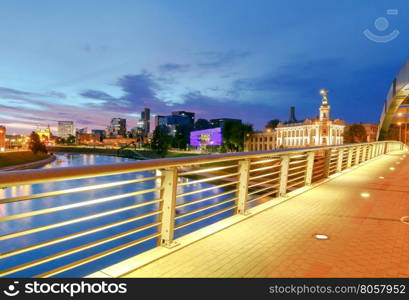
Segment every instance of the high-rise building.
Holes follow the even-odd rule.
[[[6,128],[4,126],[0,126],[0,152],[6,151],[5,150],[6,146]]]
[[[154,126],[156,130],[156,127],[162,125],[166,125],[166,121],[167,117],[162,115],[156,115],[154,119]]]
[[[144,108],[144,109],[141,113],[141,119],[143,131],[144,136],[148,136],[148,135],[150,131],[150,109],[148,108]]]
[[[71,135],[75,135],[74,121],[58,121],[58,136],[62,138],[67,138]]]
[[[109,127],[108,128],[108,135],[111,137],[125,137],[126,135],[126,119],[120,118],[113,118]]]
[[[174,116],[180,116],[184,117],[188,119],[190,124],[193,126],[195,121],[195,114],[194,112],[180,111],[173,111],[172,114]]]

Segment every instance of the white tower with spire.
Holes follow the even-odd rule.
[[[323,88],[320,92],[320,93],[322,96],[322,105],[321,105],[319,110],[320,112],[320,121],[329,121],[330,119],[330,105],[329,107],[328,102],[327,95],[328,91],[324,89]]]

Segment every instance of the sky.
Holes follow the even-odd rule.
[[[166,115],[175,110],[195,111],[197,118],[238,118],[253,124],[255,129],[262,129],[269,120],[277,118],[285,122],[289,117],[290,106],[296,106],[296,119],[315,118],[317,114],[321,99],[319,89],[329,89],[328,100],[332,110],[332,118],[344,119],[347,123],[360,122],[377,122],[389,87],[394,77],[409,55],[409,2],[388,0],[337,1],[267,0],[123,0],[119,1],[97,0],[46,1],[42,0],[0,1],[0,124],[6,125],[8,133],[29,133],[38,126],[50,126],[54,129],[58,120],[74,120],[77,128],[104,129],[113,117],[125,117],[129,129],[134,127],[143,107],[149,107],[153,114]],[[365,29],[379,37],[387,37],[397,31],[398,35],[388,42],[377,42],[364,35]],[[395,14],[388,14],[388,9],[395,9]]]

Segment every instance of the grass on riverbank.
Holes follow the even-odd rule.
[[[46,154],[34,154],[30,151],[19,151],[17,152],[8,152],[0,153],[0,168],[16,165],[29,163],[46,159],[50,156]]]
[[[65,146],[62,147],[56,146],[52,147],[48,147],[49,151],[54,152],[85,153],[89,153],[105,155],[111,155],[116,156],[118,152],[118,149],[100,148],[85,147],[77,146],[73,146],[69,147]],[[202,155],[198,153],[174,152],[168,152],[165,158],[182,157],[193,156]],[[151,159],[155,159],[162,158],[157,154],[150,150],[144,149],[135,150],[145,157]],[[133,148],[129,148],[127,149],[133,150]]]

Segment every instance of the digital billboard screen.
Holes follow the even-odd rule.
[[[207,129],[203,130],[193,131],[190,134],[190,145],[198,147],[205,146],[203,145],[210,146],[220,146],[222,143],[222,132],[220,127],[216,128]]]

